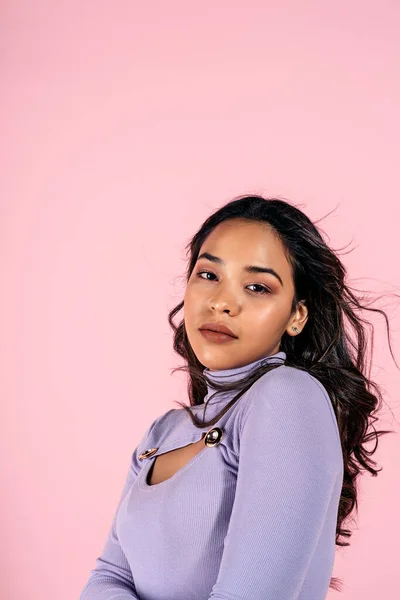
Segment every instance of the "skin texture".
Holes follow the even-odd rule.
[[[199,253],[207,252],[224,260],[224,265],[202,258],[197,261],[186,287],[184,298],[184,321],[188,338],[194,352],[200,362],[211,370],[221,370],[239,367],[279,352],[282,334],[300,335],[308,317],[307,307],[299,302],[294,313],[290,314],[294,290],[291,266],[286,257],[284,247],[267,224],[237,218],[222,222],[212,231],[204,242]],[[207,341],[198,329],[206,322],[216,322],[228,326],[238,338],[223,344]],[[274,269],[282,279],[283,287],[275,275],[264,273],[248,273],[243,269],[247,265],[255,265]],[[298,332],[293,331],[293,327],[298,327]]]

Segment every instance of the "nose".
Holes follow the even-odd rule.
[[[239,310],[239,304],[237,300],[233,294],[229,294],[226,290],[217,295],[211,300],[210,305],[212,309],[218,312],[227,312],[231,315],[236,314]]]

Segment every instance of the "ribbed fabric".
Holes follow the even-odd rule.
[[[282,364],[259,379],[216,424],[202,429],[194,427],[184,409],[172,408],[153,421],[132,454],[128,474],[106,543],[80,596],[80,600],[325,600],[334,563],[336,522],[343,479],[343,458],[335,415],[326,389],[309,373]],[[217,445],[203,449],[169,479],[151,486],[145,480],[156,455],[199,441],[203,433],[215,427],[223,429],[222,439]],[[286,356],[283,351],[241,367],[219,371],[204,370],[211,380],[235,381],[265,360],[283,362]],[[217,413],[235,395],[233,391],[209,401],[205,415],[207,420]],[[141,461],[138,457],[144,450],[157,447],[157,453]],[[204,403],[215,391],[210,383]],[[205,409],[202,405],[191,409],[200,413]]]

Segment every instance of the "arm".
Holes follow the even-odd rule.
[[[79,600],[140,600],[137,594],[129,565],[119,542],[116,530],[116,520],[118,511],[121,504],[133,483],[141,467],[141,463],[138,459],[139,452],[137,451],[141,448],[155,423],[155,420],[147,430],[132,455],[128,472],[121,496],[113,518],[112,525],[102,553],[96,560],[95,568],[91,572],[90,576],[82,592]]]
[[[309,374],[290,367],[280,367],[258,380],[253,386],[249,406],[240,435],[240,452],[236,492],[217,580],[212,589],[210,600],[293,600],[297,599],[324,524],[335,483],[341,472],[341,450],[339,436],[326,392]]]

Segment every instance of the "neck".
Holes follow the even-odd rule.
[[[207,382],[207,393],[204,399],[204,403],[212,404],[221,402],[233,397],[236,392],[232,390],[225,392],[221,392],[214,398],[209,401],[210,397],[216,390],[212,385],[213,382],[222,383],[229,382],[229,383],[240,380],[248,374],[262,365],[274,362],[284,363],[286,356],[286,352],[281,351],[269,356],[263,357],[243,366],[220,370],[212,370],[207,368],[203,369],[203,373],[211,383]]]

